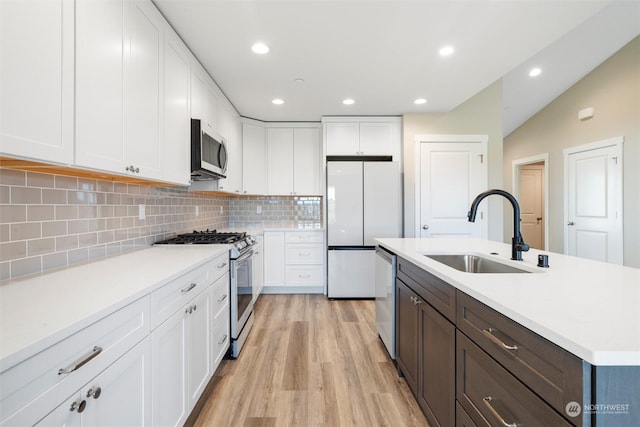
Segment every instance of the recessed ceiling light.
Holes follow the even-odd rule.
[[[273,99],[272,102],[274,105],[280,105],[284,104],[284,100],[277,98],[275,99]]]
[[[417,105],[421,105],[426,103],[427,101],[426,99],[422,98],[417,98],[419,99],[415,99],[414,102]]]
[[[449,56],[453,54],[454,50],[453,46],[448,45],[443,47],[439,50],[439,54],[442,56]]]
[[[269,52],[269,48],[266,44],[259,42],[254,44],[251,48],[254,53],[259,54],[265,54]]]
[[[541,69],[536,67],[530,70],[529,75],[531,77],[535,77],[541,74]]]
[[[351,105],[355,103],[356,102],[352,99],[349,98],[345,99],[341,102],[345,105]]]

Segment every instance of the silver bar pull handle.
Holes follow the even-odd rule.
[[[494,416],[498,419],[502,426],[507,427],[518,427],[517,423],[509,423],[505,421],[503,417],[499,414],[491,404],[491,401],[494,399],[490,396],[488,396],[483,398],[483,400],[485,404],[489,409]]]
[[[223,294],[217,301],[219,303],[223,301],[227,298],[227,294]]]
[[[84,356],[78,359],[72,363],[72,365],[66,368],[62,368],[58,370],[58,375],[71,373],[77,370],[83,366],[101,353],[103,349],[98,346],[94,346],[92,350]]]
[[[191,283],[188,287],[181,290],[182,295],[183,294],[187,293],[192,290],[197,286],[196,283]]]
[[[227,262],[223,262],[223,263],[217,265],[217,269],[221,269],[225,267],[226,265],[227,267]]]
[[[509,345],[505,343],[494,335],[494,334],[497,330],[493,328],[489,328],[487,329],[483,329],[483,333],[492,341],[496,344],[503,347],[503,348],[507,350],[514,351],[518,350],[518,347],[515,345]]]
[[[228,337],[226,334],[222,336],[220,341],[218,341],[218,345],[219,345],[223,344],[227,339]]]

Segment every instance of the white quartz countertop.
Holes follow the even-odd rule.
[[[376,239],[380,245],[449,283],[453,286],[593,365],[600,366],[640,366],[640,270],[553,253],[533,250],[523,253],[523,261],[510,261],[511,246],[503,243],[474,239],[450,239],[429,238],[425,239]],[[478,274],[461,272],[424,256],[430,254],[463,253],[482,254],[496,260],[535,272],[531,274]],[[546,269],[537,267],[537,254],[548,254],[550,267]],[[488,255],[494,251],[499,255]]]
[[[3,282],[0,286],[0,370],[4,370],[44,349],[65,337],[91,324],[108,314],[132,302],[196,267],[228,251],[228,245],[168,245],[157,246],[64,269],[27,278]]]

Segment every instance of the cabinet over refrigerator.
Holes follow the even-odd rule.
[[[329,157],[327,163],[327,187],[328,277],[327,294],[329,298],[375,298],[375,245],[374,238],[391,237],[401,237],[401,192],[399,163],[383,158],[369,158],[341,160],[333,160]]]

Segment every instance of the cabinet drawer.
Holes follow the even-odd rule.
[[[457,331],[457,400],[477,426],[501,425],[544,426],[571,426],[571,424],[484,352],[462,333]]]
[[[167,319],[174,313],[197,295],[206,289],[213,281],[216,274],[217,267],[212,261],[189,272],[151,293],[152,321],[152,329],[154,329]]]
[[[230,318],[228,304],[225,310],[221,311],[213,320],[212,337],[213,352],[212,350],[213,360],[213,370],[215,370],[229,349],[230,343]]]
[[[285,269],[285,280],[287,285],[322,285],[323,281],[322,266],[287,266]]]
[[[289,244],[286,246],[285,257],[286,264],[323,264],[323,244]]]
[[[285,243],[323,243],[323,231],[291,231],[289,232],[285,232]]]
[[[213,282],[229,271],[229,254],[230,253],[226,252],[220,255],[210,262],[213,263],[213,274],[211,278],[211,282]]]
[[[406,260],[399,257],[397,261],[397,275],[427,302],[452,322],[455,323],[456,315],[456,292],[455,288],[444,281],[418,267]]]
[[[582,387],[583,375],[583,364],[582,360],[519,324],[463,293],[458,290],[457,301],[458,307],[457,327],[515,376],[525,383],[559,412],[563,414],[567,403],[574,402],[583,403]],[[582,423],[581,414],[574,419],[578,424]]]
[[[149,334],[150,329],[149,320],[150,305],[148,295],[64,339],[32,357],[0,374],[0,411],[2,425],[32,425],[61,403],[63,399],[75,392]],[[71,371],[66,374],[62,370]]]
[[[228,273],[216,280],[216,282],[212,285],[213,299],[212,303],[213,305],[213,316],[217,317],[221,310],[223,310],[229,304],[230,290],[229,275]]]

